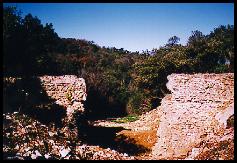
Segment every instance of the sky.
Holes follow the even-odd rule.
[[[122,48],[131,51],[151,50],[165,45],[170,37],[175,36],[179,36],[181,44],[185,45],[192,31],[197,30],[201,31],[204,34],[208,34],[220,25],[234,25],[234,3],[139,3],[59,3],[8,3],[3,6],[14,5],[22,12],[22,17],[30,12],[33,16],[37,16],[41,20],[42,24],[52,23],[55,30],[60,37],[67,38],[85,39],[89,41],[93,41],[100,46]]]

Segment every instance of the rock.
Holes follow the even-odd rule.
[[[124,156],[127,157],[129,155],[126,153],[124,153]]]
[[[224,110],[223,111],[216,114],[215,119],[219,121],[218,122],[224,125],[224,128],[228,127],[227,126],[227,119],[234,114],[234,103],[232,103],[229,107]]]
[[[31,156],[32,152],[30,151],[28,151],[24,154],[22,155],[25,157]]]
[[[71,150],[72,149],[68,148],[66,149],[61,149],[59,152],[62,158],[66,156]]]
[[[31,156],[32,159],[36,159],[37,157],[37,155],[33,154]]]
[[[12,118],[8,115],[6,115],[6,119],[10,120]]]
[[[195,146],[199,145],[202,141],[212,139],[213,137],[208,135],[213,135],[215,137],[222,136],[227,124],[227,119],[234,114],[234,79],[234,73],[226,73],[224,74],[172,74],[167,77],[168,79],[167,88],[171,91],[171,95],[168,95],[162,99],[160,108],[162,113],[160,119],[159,127],[157,131],[157,142],[152,150],[153,159],[170,159],[174,158],[185,159],[185,158],[190,150],[193,154],[192,159],[198,153]],[[230,92],[227,94],[224,92]]]
[[[18,143],[14,149],[16,150],[19,150],[19,146]]]
[[[49,131],[49,133],[48,131],[49,136],[53,136],[55,133]]]
[[[200,152],[200,148],[193,148],[191,154],[188,158],[185,159],[188,160],[194,160],[195,156],[196,158]]]
[[[42,156],[38,150],[36,150],[35,153],[36,157]]]
[[[24,149],[26,152],[30,150],[32,148],[28,147]],[[27,144],[24,145],[27,146]]]
[[[50,157],[50,154],[48,153],[43,156],[47,159],[51,158]]]

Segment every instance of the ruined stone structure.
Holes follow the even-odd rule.
[[[68,117],[71,117],[71,114],[75,111],[85,112],[84,111],[84,107],[82,103],[82,102],[86,100],[86,87],[85,80],[82,78],[78,78],[74,75],[66,75],[62,76],[42,76],[38,78],[40,79],[43,89],[45,90],[49,97],[56,100],[56,103],[67,108],[67,113]]]
[[[62,129],[61,129],[65,135],[67,137],[71,139],[75,139],[75,141],[79,134],[78,132],[77,121],[78,115],[82,115],[84,112],[84,108],[83,103],[86,99],[87,94],[86,93],[86,87],[85,80],[74,75],[65,75],[61,76],[43,76],[39,77],[41,84],[43,88],[46,92],[49,97],[56,100],[56,104],[63,106],[66,110],[67,116],[63,119],[62,120],[64,125]]]
[[[185,74],[172,74],[167,77],[168,79],[167,87],[171,92],[171,94],[166,95],[161,104],[161,115],[159,127],[157,133],[157,142],[153,148],[152,153],[154,159],[186,159],[190,152],[196,155],[195,151],[199,149],[194,147],[204,141],[214,138],[216,136],[223,136],[225,133],[226,124],[229,117],[234,114],[234,73],[227,73],[225,74],[195,74],[191,75]]]

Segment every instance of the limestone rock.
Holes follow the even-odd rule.
[[[153,159],[185,159],[190,151],[193,155],[189,158],[194,158],[198,152],[195,147],[203,141],[210,139],[216,135],[223,136],[223,131],[226,127],[227,120],[234,112],[234,73],[226,73],[224,74],[195,74],[191,75],[187,74],[172,74],[167,77],[168,79],[167,87],[171,92],[171,94],[162,99],[160,108],[162,112],[159,127],[157,131],[157,141],[152,151]]]

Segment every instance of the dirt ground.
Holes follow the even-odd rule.
[[[156,109],[151,111],[144,114],[140,116],[139,120],[133,122],[121,123],[112,122],[111,120],[100,120],[93,122],[93,126],[102,127],[114,127],[114,128],[118,127],[122,127],[122,129],[115,134],[114,140],[116,143],[120,152],[124,152],[134,156],[136,159],[143,160],[147,160],[151,159],[151,151],[153,146],[155,145],[157,138],[156,133],[157,135],[157,129],[159,125],[159,112],[157,111],[159,108]]]

